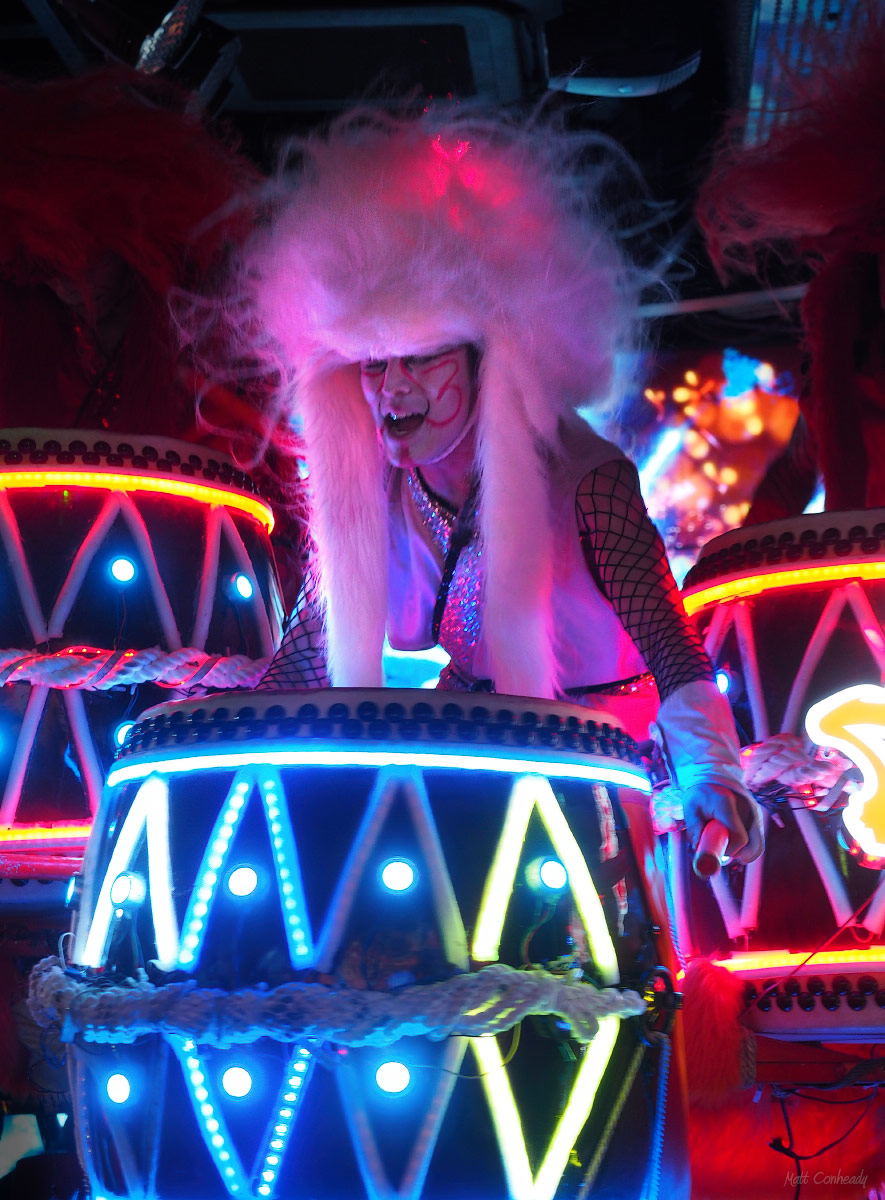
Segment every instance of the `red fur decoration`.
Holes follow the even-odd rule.
[[[732,973],[705,959],[695,959],[688,967],[681,986],[684,998],[684,1020],[687,1032],[686,1043],[686,1069],[690,1103],[715,1107],[746,1083],[747,1040],[750,1035],[739,1023],[739,1017],[744,1005],[742,982]]]
[[[786,241],[828,255],[846,249],[877,253],[885,247],[885,19],[885,11],[870,3],[859,16],[856,29],[845,39],[830,34],[814,46],[814,67],[805,74],[784,72],[787,119],[776,126],[765,144],[743,148],[738,138],[743,121],[733,122],[717,152],[709,178],[699,194],[698,213],[714,261],[720,270],[751,263],[754,248]]]
[[[857,509],[885,504],[885,488],[879,463],[885,448],[885,391],[880,352],[883,330],[880,284],[885,231],[885,11],[871,3],[860,11],[855,27],[843,38],[821,37],[814,46],[813,71],[785,73],[786,119],[776,125],[766,143],[748,148],[740,145],[741,120],[733,123],[719,148],[698,202],[698,218],[706,234],[711,256],[722,276],[737,268],[752,268],[758,251],[773,248],[783,254],[807,255],[819,270],[809,287],[801,311],[812,362],[808,393],[803,408],[815,442],[829,509]]]
[[[104,255],[115,254],[162,296],[174,285],[183,283],[186,262],[197,278],[210,266],[231,229],[249,220],[245,213],[198,228],[256,176],[254,170],[206,132],[198,115],[183,112],[188,97],[169,87],[118,67],[75,78],[36,84],[2,83],[0,92],[0,273],[21,283],[42,282],[57,276],[86,290],[87,273]]]

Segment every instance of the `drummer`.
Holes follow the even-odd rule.
[[[583,140],[545,127],[528,132],[504,122],[367,121],[363,113],[300,145],[299,169],[282,176],[271,196],[271,218],[244,252],[236,309],[247,314],[243,335],[261,326],[283,379],[279,400],[301,414],[309,464],[314,551],[311,569],[264,687],[379,686],[384,634],[397,649],[416,650],[439,644],[452,656],[439,681],[442,688],[570,699],[614,711],[618,695],[660,698],[656,726],[666,760],[683,794],[688,835],[696,840],[708,819],[718,818],[729,828],[728,854],[749,862],[762,851],[757,806],[745,789],[729,705],[715,685],[710,661],[686,618],[659,536],[645,511],[634,466],[584,418],[605,416],[618,354],[629,347],[635,306],[630,271],[598,214],[592,179],[578,167]]]

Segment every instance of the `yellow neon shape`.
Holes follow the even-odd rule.
[[[0,826],[0,842],[29,843],[27,842],[41,843],[49,841],[85,841],[88,837],[91,830],[91,822],[81,824],[59,824],[43,827],[36,825],[20,826]]]
[[[47,470],[43,471],[16,471],[0,474],[0,490],[13,490],[58,487],[73,487],[122,492],[150,492],[191,499],[206,505],[238,509],[265,526],[269,533],[274,527],[274,518],[270,507],[260,499],[223,488],[194,483],[180,479],[94,471]]]
[[[83,954],[76,959],[84,966],[102,967],[110,936],[114,907],[110,897],[112,884],[119,874],[128,869],[146,832],[148,844],[148,867],[150,894],[158,961],[161,969],[170,970],[176,965],[179,947],[179,931],[172,894],[172,880],[168,828],[168,788],[164,780],[152,775],[142,785],[126,817],[111,856],[88,929]]]
[[[548,779],[539,775],[523,775],[515,781],[491,870],[487,878],[474,934],[472,955],[475,960],[486,962],[497,960],[505,916],[530,818],[536,807],[567,874],[578,911],[586,931],[591,952],[604,984],[615,985],[619,979],[617,958],[598,894],[582,852],[564,816]]]
[[[793,968],[807,963],[808,967],[866,965],[877,963],[885,963],[885,944],[863,949],[843,951],[822,951],[811,955],[783,950],[775,950],[750,954],[738,954],[728,959],[714,960],[714,964],[732,972]]]
[[[813,705],[806,714],[805,723],[809,737],[818,745],[835,747],[857,764],[863,775],[863,785],[859,791],[850,796],[843,814],[845,827],[863,851],[872,857],[882,857],[885,853],[885,688],[861,683],[839,691]]]
[[[765,573],[743,577],[685,593],[682,598],[687,614],[692,615],[702,609],[729,599],[755,596],[767,591],[831,581],[843,581],[855,579],[885,579],[885,561],[834,564]]]
[[[492,1036],[469,1039],[481,1072],[481,1078],[495,1129],[507,1181],[510,1200],[553,1200],[575,1143],[592,1110],[600,1083],[610,1060],[618,1036],[620,1021],[617,1016],[601,1017],[596,1037],[586,1047],[570,1096],[536,1175],[532,1174],[519,1115],[496,1038]]]

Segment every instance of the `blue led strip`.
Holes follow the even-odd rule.
[[[252,1197],[251,1188],[241,1161],[231,1139],[204,1061],[193,1041],[176,1035],[166,1035],[168,1041],[179,1060],[201,1134],[227,1191],[233,1197]]]
[[[512,748],[481,747],[481,753],[465,753],[463,747],[438,747],[430,751],[379,745],[368,750],[363,743],[349,744],[336,741],[331,743],[313,742],[310,748],[236,751],[219,751],[213,748],[197,751],[193,747],[165,750],[159,755],[143,756],[134,754],[118,762],[109,772],[107,784],[110,788],[154,774],[164,775],[203,770],[267,766],[281,767],[302,765],[315,766],[412,766],[420,768],[481,770],[510,774],[534,773],[551,778],[569,778],[611,783],[649,793],[651,785],[643,768],[621,760],[544,750],[536,747],[521,755]]]
[[[176,967],[190,971],[196,968],[202,948],[210,909],[218,890],[219,881],[233,841],[233,835],[244,810],[255,782],[254,775],[251,771],[241,771],[237,775],[229,791],[211,835],[199,869],[184,921]]]
[[[305,969],[314,962],[313,942],[304,894],[300,866],[292,824],[279,774],[271,768],[266,767],[259,773],[261,794],[264,802],[283,918],[292,966]]]
[[[300,1109],[314,1066],[314,1060],[306,1049],[298,1047],[288,1063],[284,1082],[280,1090],[265,1140],[265,1148],[258,1156],[253,1178],[254,1193],[257,1197],[266,1198],[273,1196],[278,1175],[295,1120]]]

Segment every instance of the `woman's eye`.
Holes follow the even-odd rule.
[[[412,355],[403,359],[404,364],[408,367],[420,367],[429,364],[444,355],[450,352],[451,347],[446,347],[425,355]]]
[[[382,374],[387,369],[387,362],[384,360],[369,360],[361,363],[361,369],[365,374],[374,375]]]

